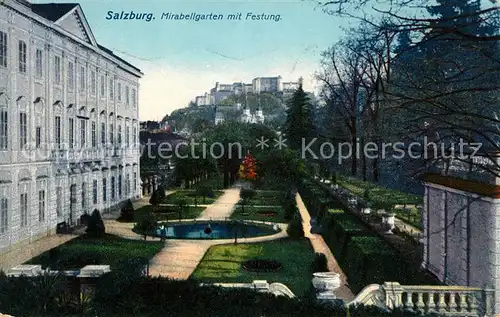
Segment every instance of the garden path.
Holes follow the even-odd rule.
[[[224,194],[219,197],[215,202],[205,209],[197,219],[202,219],[206,220],[213,219],[219,219],[228,217],[232,214],[234,207],[240,199],[240,188],[229,188],[231,189],[224,190]]]
[[[346,276],[338,264],[330,249],[320,234],[311,233],[311,220],[310,215],[305,205],[302,200],[301,196],[297,192],[296,199],[297,205],[302,218],[303,224],[304,233],[306,237],[310,239],[313,248],[315,252],[325,254],[328,261],[328,267],[329,271],[338,273],[340,274],[341,284],[340,288],[335,291],[336,296],[342,299],[346,301],[346,302],[351,301],[355,297],[348,285]]]
[[[3,254],[0,257],[0,271],[2,270],[6,272],[12,268],[25,262],[49,250],[67,242],[79,236],[78,234],[55,234],[49,236],[43,237],[35,241],[22,246],[15,247],[13,250]]]

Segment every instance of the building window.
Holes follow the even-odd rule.
[[[120,146],[121,148],[122,142],[122,136],[121,125],[118,125],[117,138],[118,138],[117,142],[118,140],[118,146]]]
[[[101,123],[101,142],[103,146],[106,144],[106,125],[105,123]]]
[[[8,115],[7,111],[2,109],[1,111],[0,109],[0,150],[6,150],[8,147]]]
[[[109,133],[109,141],[111,145],[114,144],[114,128],[113,124],[110,124]]]
[[[80,122],[80,138],[81,148],[84,148],[86,145],[86,121],[85,119],[81,119]]]
[[[74,148],[74,120],[73,118],[69,118],[69,148],[72,149]]]
[[[101,87],[100,92],[101,98],[104,98],[106,94],[105,93],[105,76],[103,75],[101,75]]]
[[[7,51],[8,53],[7,47],[8,49],[7,34],[5,33],[0,31],[0,66],[7,67]]]
[[[41,127],[36,127],[35,132],[35,144],[36,148],[41,148],[41,137],[42,139],[41,132]]]
[[[137,174],[135,171],[133,174],[134,192],[134,194],[137,189]]]
[[[54,59],[54,83],[56,84],[60,84],[61,82],[61,59],[59,56],[55,56]]]
[[[98,201],[98,182],[97,180],[93,180],[93,204],[96,205]]]
[[[20,195],[20,209],[21,223],[21,227],[26,227],[28,223],[28,195],[25,193],[24,193]]]
[[[125,134],[126,142],[126,146],[129,147],[130,145],[130,138],[129,131],[130,129],[127,125]]]
[[[84,92],[85,91],[86,83],[86,75],[85,68],[86,67],[82,66],[80,68],[80,92]]]
[[[57,187],[56,190],[56,209],[57,217],[63,216],[62,215],[62,187]]]
[[[68,84],[68,88],[71,90],[73,90],[74,86],[74,64],[71,62],[69,62],[68,65],[68,69],[67,73],[68,79],[67,77]]]
[[[122,175],[120,175],[122,174],[118,175],[118,197],[121,198],[122,196]]]
[[[109,81],[109,95],[110,99],[113,99],[114,97],[114,87],[113,78],[110,78]]]
[[[43,54],[42,50],[38,49],[36,51],[36,62],[35,60],[36,76],[38,77],[42,77],[43,75]]]
[[[119,82],[117,87],[118,101],[121,101],[122,97],[121,83]]]
[[[82,183],[81,199],[81,203],[82,209],[85,209],[86,207],[86,183]]]
[[[107,199],[106,194],[106,189],[107,185],[106,182],[106,178],[103,178],[102,182],[103,190],[103,195],[102,193],[103,198],[103,202],[106,202]]]
[[[54,131],[54,135],[55,143],[60,150],[61,146],[61,118],[60,116],[56,116],[55,119]]]
[[[137,100],[136,89],[134,88],[132,88],[132,97],[131,95],[132,103],[133,107],[136,107],[137,105]]]
[[[130,103],[129,88],[128,86],[125,87],[125,91],[126,105],[128,106]]]
[[[6,233],[8,229],[8,200],[7,198],[3,198],[1,199],[0,200],[0,234]]]
[[[114,201],[116,199],[115,194],[115,177],[111,177],[111,201]]]
[[[19,72],[24,73],[26,73],[27,69],[27,47],[25,42],[21,40],[19,42]]]
[[[27,115],[25,112],[21,112],[20,115],[20,122],[19,120],[20,128],[20,136],[19,134],[20,140],[19,138],[20,146],[21,149],[25,149],[27,146]]]
[[[91,93],[92,95],[96,95],[96,75],[95,71],[91,70],[90,72],[91,88]]]
[[[137,141],[137,129],[135,126],[133,129],[133,138],[132,143],[133,141],[133,147],[136,147]]]
[[[38,198],[39,216],[39,222],[44,222],[45,220],[45,190],[40,190],[38,193]]]
[[[92,120],[91,127],[91,138],[92,146],[94,149],[97,145],[96,146],[97,141],[97,137],[96,132],[97,134],[96,127],[96,123],[93,121]]]
[[[125,192],[125,196],[128,197],[130,193],[130,175],[128,174],[126,174],[126,179]]]

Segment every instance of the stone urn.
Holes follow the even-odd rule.
[[[383,213],[382,216],[382,228],[385,232],[385,234],[393,234],[392,230],[394,230],[395,226],[395,214],[393,213]]]
[[[365,207],[361,208],[361,213],[365,215],[369,215],[371,212],[371,208],[369,207]]]
[[[333,272],[318,272],[313,274],[312,283],[316,291],[316,296],[318,300],[332,300],[336,298],[334,291],[340,287],[341,283],[340,274]]]

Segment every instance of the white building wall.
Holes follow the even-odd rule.
[[[83,213],[90,212],[95,208],[102,210],[109,208],[128,198],[140,197],[141,193],[139,182],[139,143],[138,110],[139,72],[96,47],[92,48],[86,43],[74,36],[57,32],[53,23],[42,18],[33,19],[34,13],[11,0],[0,3],[0,32],[6,33],[8,41],[7,67],[0,66],[0,108],[5,104],[8,116],[8,148],[0,150],[0,197],[8,200],[6,231],[0,230],[0,254],[13,248],[20,243],[33,241],[40,237],[54,232],[57,224],[64,221],[76,224]],[[107,176],[109,189],[109,170],[114,170],[116,175],[122,174],[123,182],[122,196],[111,202],[109,192],[104,203],[102,193],[102,179]],[[22,74],[19,70],[19,39],[27,43],[27,72]],[[21,111],[27,114],[27,148],[21,148],[19,119]],[[21,223],[20,196],[23,192],[28,194],[28,218],[26,226]],[[36,76],[36,49],[41,50],[43,55],[43,73],[41,77]],[[61,149],[55,143],[55,116],[61,116]],[[40,221],[38,194],[41,189],[45,190],[45,217]],[[54,67],[55,55],[61,59],[61,83],[56,85]],[[69,118],[74,120],[74,145],[71,149],[69,143]],[[73,88],[69,87],[68,70],[70,61],[73,65],[74,83]],[[117,147],[117,124],[122,126],[122,147]],[[96,92],[91,92],[91,70],[96,72]],[[41,127],[41,147],[36,149],[36,127]],[[125,193],[126,175],[132,183],[133,173],[137,174],[136,181]],[[61,188],[61,213],[57,214],[57,187]],[[97,204],[93,200],[93,179],[98,180]],[[85,145],[81,139],[81,119],[85,122]],[[106,143],[101,142],[101,123],[105,124]],[[76,188],[74,201],[70,202],[70,189],[73,184]],[[92,144],[92,122],[96,125],[95,135],[96,145]],[[114,125],[113,141],[110,139],[109,126]],[[84,77],[80,76],[82,66],[85,70]],[[103,77],[104,95],[100,90]],[[129,127],[128,144],[125,137]],[[81,87],[81,77],[86,84]],[[75,26],[65,25],[69,29]],[[121,92],[116,91],[121,85]],[[19,9],[23,14],[14,11]]]
[[[496,314],[500,313],[500,199],[479,196],[471,193],[431,183],[426,183],[424,211],[424,256],[423,267],[434,273],[443,283],[485,288],[491,288],[496,291],[495,300]],[[446,227],[443,219],[444,214],[446,219]]]

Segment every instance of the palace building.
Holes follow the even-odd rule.
[[[95,209],[102,211],[118,206],[123,200],[140,197],[138,97],[139,80],[143,74],[140,70],[97,43],[79,4],[33,4],[23,0],[2,0],[0,4],[0,254],[55,232],[57,227],[78,226],[82,215],[91,213]]]

